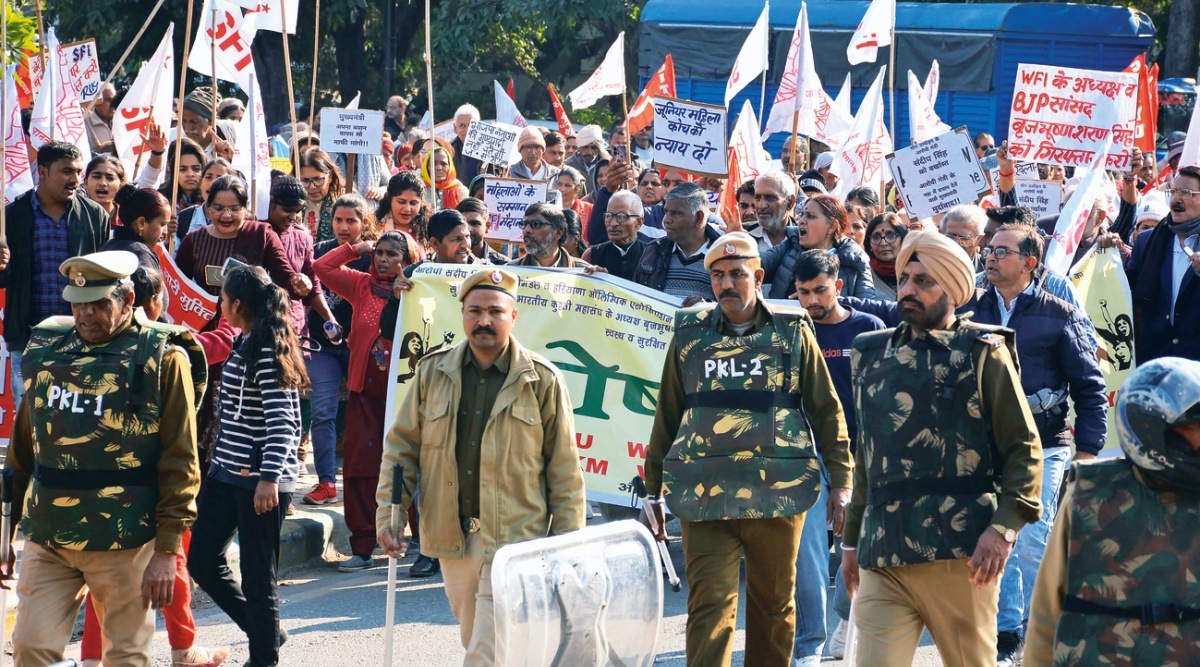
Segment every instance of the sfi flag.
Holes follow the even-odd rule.
[[[575,135],[575,129],[566,112],[556,92],[551,84],[547,85],[552,106],[559,129],[560,133],[565,137],[570,137]]]
[[[671,54],[667,54],[663,64],[648,81],[631,108],[629,114],[628,123],[630,136],[653,124],[654,115],[653,98],[657,96],[676,97],[676,85],[673,59]]]

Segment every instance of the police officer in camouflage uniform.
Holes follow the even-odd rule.
[[[103,629],[105,666],[148,667],[154,623],[149,607],[164,608],[171,600],[182,535],[196,517],[195,497],[200,485],[195,437],[195,411],[204,387],[207,366],[201,349],[184,329],[150,322],[134,306],[134,289],[129,277],[139,266],[135,254],[112,250],[69,259],[59,269],[69,280],[62,297],[71,304],[73,318],[51,318],[34,328],[22,362],[27,393],[18,411],[6,467],[15,470],[13,515],[19,519],[27,489],[30,493],[22,527],[26,537],[18,592],[20,599],[13,643],[16,667],[40,667],[62,660],[86,588],[90,590]],[[3,579],[11,578],[13,561],[4,564]]]
[[[1195,574],[1200,566],[1200,362],[1164,356],[1136,369],[1122,388],[1116,405],[1119,440],[1127,458],[1076,464],[1038,574],[1033,597],[1023,664],[1027,667],[1090,665],[1165,665],[1200,665],[1200,583]]]
[[[959,245],[937,232],[916,232],[905,237],[896,264],[902,324],[898,328],[862,334],[853,343],[851,362],[856,412],[860,419],[853,496],[846,521],[842,570],[848,590],[858,589],[854,619],[859,629],[858,664],[872,667],[910,665],[923,629],[928,628],[946,665],[995,666],[999,579],[1019,529],[1039,517],[1042,456],[1038,434],[1019,379],[1011,329],[974,324],[954,317],[954,310],[968,302],[975,293],[970,259]]]
[[[681,520],[689,591],[686,648],[688,666],[730,665],[737,613],[740,559],[745,553],[747,580],[746,665],[784,667],[790,664],[794,636],[796,561],[805,513],[819,498],[823,461],[830,477],[830,516],[840,526],[848,500],[852,468],[845,418],[806,312],[782,312],[762,302],[761,290],[763,276],[756,240],[741,231],[716,239],[704,259],[718,303],[679,310],[673,339],[667,353],[645,468],[645,478],[650,497],[644,508],[664,541],[662,499]],[[814,443],[814,430],[823,447],[819,458]]]

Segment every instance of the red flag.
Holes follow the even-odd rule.
[[[547,85],[554,113],[559,127],[559,131],[566,137],[570,137],[575,135],[575,131],[573,125],[567,115],[565,110],[552,85]]]
[[[153,249],[159,260],[163,275],[164,287],[168,298],[165,311],[166,319],[177,326],[183,326],[193,332],[201,331],[219,312],[218,298],[211,295],[181,272],[171,256],[165,250],[161,244],[154,244]]]
[[[672,56],[668,53],[663,64],[649,80],[630,110],[628,122],[630,136],[653,124],[654,114],[652,99],[657,96],[676,97],[676,86],[674,66]]]
[[[505,89],[507,94],[509,98],[516,102],[515,95],[514,80],[511,76],[508,81]]]
[[[1145,54],[1140,54],[1123,71],[1137,74],[1139,80],[1137,98],[1137,110],[1134,134],[1135,138],[1134,145],[1144,153],[1154,154],[1157,120],[1157,63],[1152,67],[1147,67]]]
[[[741,217],[736,193],[742,181],[735,148],[730,146],[727,154],[728,176],[722,188],[718,202],[718,214],[726,224],[728,232],[742,231]]]

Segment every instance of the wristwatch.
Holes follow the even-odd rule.
[[[1017,536],[1017,531],[999,524],[991,524],[991,528],[997,531],[1007,543],[1011,544],[1015,543]]]

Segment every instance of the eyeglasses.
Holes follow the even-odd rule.
[[[322,176],[318,177],[306,178],[301,179],[301,182],[304,186],[309,187],[319,185],[323,183],[327,180],[328,176]]]
[[[945,233],[945,235],[961,244],[965,244],[974,242],[978,238],[974,235],[968,234],[961,234]]]
[[[547,149],[543,146],[539,145],[527,145],[520,147],[520,151],[544,151]]]
[[[992,245],[981,249],[980,254],[985,260],[990,256],[994,255],[998,261],[1004,260],[1008,256],[1012,254],[1024,257],[1031,256],[1026,253],[1022,253],[1015,249],[1003,246],[992,247]]]
[[[871,234],[870,241],[873,244],[879,244],[883,243],[890,244],[895,242],[900,238],[899,234],[894,232],[878,233],[879,232]]]
[[[1178,196],[1184,199],[1189,199],[1200,195],[1200,192],[1192,190],[1175,188],[1173,189],[1167,189],[1166,194],[1170,197]]]
[[[616,213],[606,212],[604,215],[604,221],[607,222],[614,219],[616,220],[618,224],[625,224],[628,220],[640,218],[642,216],[633,215],[625,213]]]
[[[527,229],[537,230],[546,227],[551,226],[551,223],[543,220],[530,220],[528,219],[523,222],[523,227]]]
[[[215,217],[219,217],[228,212],[234,215],[242,213],[245,209],[245,207],[241,205],[234,205],[228,207],[216,204],[210,204],[208,207],[211,212]]]

